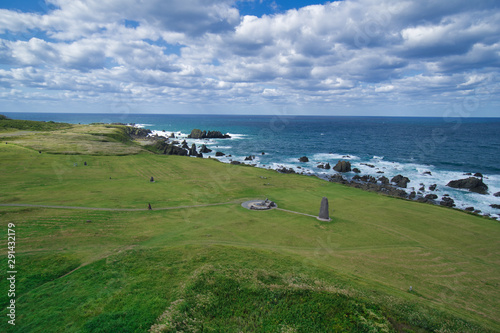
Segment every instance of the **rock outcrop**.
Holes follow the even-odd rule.
[[[142,138],[146,138],[148,136],[152,133],[152,131],[148,129],[126,126],[125,129],[126,132],[128,136],[134,139]]]
[[[409,178],[405,177],[401,175],[397,175],[391,179],[391,182],[397,184],[395,185],[402,188],[406,188],[408,183],[410,182]]]
[[[464,189],[468,189],[469,191],[481,194],[487,194],[488,192],[488,187],[482,180],[475,177],[469,177],[465,179],[455,180],[453,180],[448,183],[447,186],[454,188]]]
[[[387,185],[389,184],[389,179],[387,177],[383,176],[382,176],[378,178],[378,182],[379,180],[382,184]]]
[[[349,161],[338,161],[338,162],[333,168],[335,171],[340,172],[350,172],[351,170],[351,165]]]
[[[188,138],[197,139],[208,139],[212,138],[217,139],[222,139],[231,138],[231,136],[227,134],[223,134],[219,131],[202,131],[199,129],[193,129],[189,135],[188,134]]]
[[[335,174],[331,176],[329,180],[330,182],[341,183],[346,183],[347,181],[342,175],[338,174]]]
[[[443,197],[439,204],[443,206],[450,207],[455,207],[455,203],[453,199],[449,197],[445,196],[447,197]]]
[[[317,168],[324,169],[328,170],[332,168],[331,167],[329,163],[325,163],[327,164],[319,164],[317,167]]]
[[[188,151],[172,144],[170,144],[166,146],[163,151],[163,154],[170,155],[175,155],[186,156],[188,155]]]
[[[193,143],[189,151],[189,156],[197,156],[198,154],[196,149],[196,145]]]
[[[346,180],[341,174],[335,174],[330,177],[328,181],[346,185],[352,187],[357,188],[368,191],[375,192],[383,193],[383,194],[396,197],[407,198],[407,193],[403,190],[394,187],[390,185],[383,185],[377,184],[377,180],[373,177],[368,175],[363,176],[355,175],[352,179],[353,181]],[[361,180],[363,182],[357,182]]]
[[[293,168],[290,168],[282,167],[275,170],[281,173],[290,174],[294,174],[295,172]]]
[[[208,153],[212,152],[212,150],[208,148],[207,148],[205,144],[203,144],[200,149],[200,153]]]
[[[299,161],[302,162],[309,162],[309,160],[307,156],[303,156],[299,158]]]

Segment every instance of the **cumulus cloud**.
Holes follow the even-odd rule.
[[[488,86],[488,92],[497,92],[500,61],[500,3],[491,0],[440,2],[436,1],[350,0],[330,2],[260,16],[242,16],[238,10],[238,2],[231,0],[109,0],[48,0],[50,6],[45,13],[29,13],[0,9],[0,84],[1,98],[8,101],[38,95],[28,90],[23,94],[17,93],[28,87],[59,91],[61,100],[94,98],[104,100],[118,97],[160,103],[166,99],[180,103],[225,103],[232,106],[239,103],[243,106],[265,103],[321,105],[332,104],[339,106],[377,102],[382,104],[414,99],[418,96],[431,104],[452,102],[480,86]]]

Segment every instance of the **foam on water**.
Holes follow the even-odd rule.
[[[153,126],[152,124],[134,124],[134,127],[139,128],[143,128]]]
[[[323,161],[327,162],[333,160],[341,160],[339,159],[346,160],[357,160],[361,159],[357,156],[348,154],[325,153],[318,153],[313,155],[312,159],[319,161]]]
[[[230,139],[244,139],[249,136],[248,135],[242,134],[226,133],[227,134],[232,138]]]

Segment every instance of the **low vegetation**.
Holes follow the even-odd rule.
[[[57,123],[52,121],[46,122],[35,121],[23,120],[18,120],[10,119],[4,115],[0,115],[0,132],[8,129],[12,130],[13,129],[31,131],[51,131],[63,129],[72,127],[71,125],[64,123]]]
[[[2,229],[10,222],[16,225],[17,305],[16,327],[0,320],[0,331],[15,332],[258,332],[494,332],[500,330],[500,245],[500,225],[496,221],[445,208],[396,199],[304,176],[280,174],[274,171],[224,164],[214,160],[154,154],[132,141],[121,126],[100,125],[91,126],[75,125],[49,132],[0,137],[0,204],[25,204],[144,210],[132,211],[0,206]],[[277,210],[257,212],[244,209],[239,203],[252,198],[269,198],[285,209],[317,215],[322,196],[330,198],[332,222],[321,222],[313,218]],[[0,290],[8,290],[8,283],[4,278],[0,283]],[[7,267],[7,257],[3,249],[2,266]],[[0,306],[5,309],[7,298],[2,298]],[[5,232],[0,235],[4,245],[7,236]],[[0,315],[6,319],[6,309]]]

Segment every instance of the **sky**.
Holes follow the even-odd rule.
[[[0,5],[0,112],[49,112],[152,113],[277,114],[383,116],[487,117],[500,117],[500,0],[346,0],[342,1],[222,0],[1,0]]]

